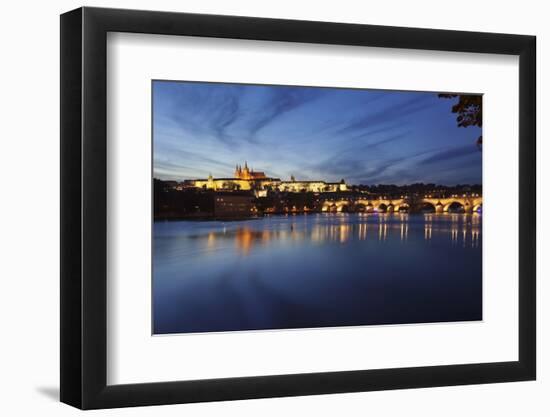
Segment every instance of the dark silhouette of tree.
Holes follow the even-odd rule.
[[[449,99],[458,98],[458,102],[452,107],[451,112],[457,114],[456,120],[458,127],[466,127],[473,126],[482,127],[482,95],[460,94],[438,94],[438,97]],[[482,136],[479,136],[476,143],[480,150],[482,146]]]

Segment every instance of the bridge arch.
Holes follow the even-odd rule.
[[[337,212],[338,208],[338,207],[335,203],[331,202],[326,202],[322,207],[322,212],[331,212],[329,213]]]
[[[379,203],[376,207],[376,211],[380,213],[384,213],[388,211],[388,205],[384,203]]]
[[[345,203],[337,206],[337,212],[339,212],[348,213],[350,210],[349,204],[345,204]]]
[[[420,211],[423,213],[436,213],[437,211],[437,205],[430,201],[423,201],[420,205]]]
[[[360,202],[355,204],[355,211],[358,212],[366,212],[367,210],[367,205],[363,203]]]
[[[410,207],[409,203],[405,202],[402,202],[395,205],[395,212],[406,212],[410,211]]]
[[[468,203],[463,204],[462,202],[457,200],[453,200],[453,201],[448,202],[444,207],[443,211],[446,213],[450,213],[465,212],[466,210],[465,204],[467,204]]]

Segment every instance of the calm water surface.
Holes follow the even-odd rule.
[[[481,215],[449,214],[348,214],[340,213],[266,217],[260,219],[230,222],[212,221],[171,221],[154,223],[153,310],[154,334],[363,325],[482,320],[482,272]]]

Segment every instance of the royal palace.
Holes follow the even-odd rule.
[[[332,192],[347,191],[348,187],[343,179],[339,182],[326,182],[321,180],[307,181],[296,180],[292,175],[289,181],[284,181],[278,178],[266,176],[264,172],[259,171],[255,171],[245,162],[244,167],[240,165],[236,165],[233,177],[223,178],[215,178],[211,175],[205,179],[185,180],[184,185],[204,189],[220,190],[218,191],[229,190],[251,190],[256,192],[257,196],[261,196],[269,191],[294,192]]]

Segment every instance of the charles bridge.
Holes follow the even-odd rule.
[[[325,198],[321,206],[323,212],[398,212],[403,211],[418,212],[429,209],[436,213],[445,213],[452,209],[462,210],[466,213],[481,212],[482,204],[482,196],[477,194],[473,195],[454,195],[441,198],[430,196],[417,197],[411,198],[407,197],[391,198],[382,196],[378,197],[351,196],[347,197],[340,196],[333,198]]]

